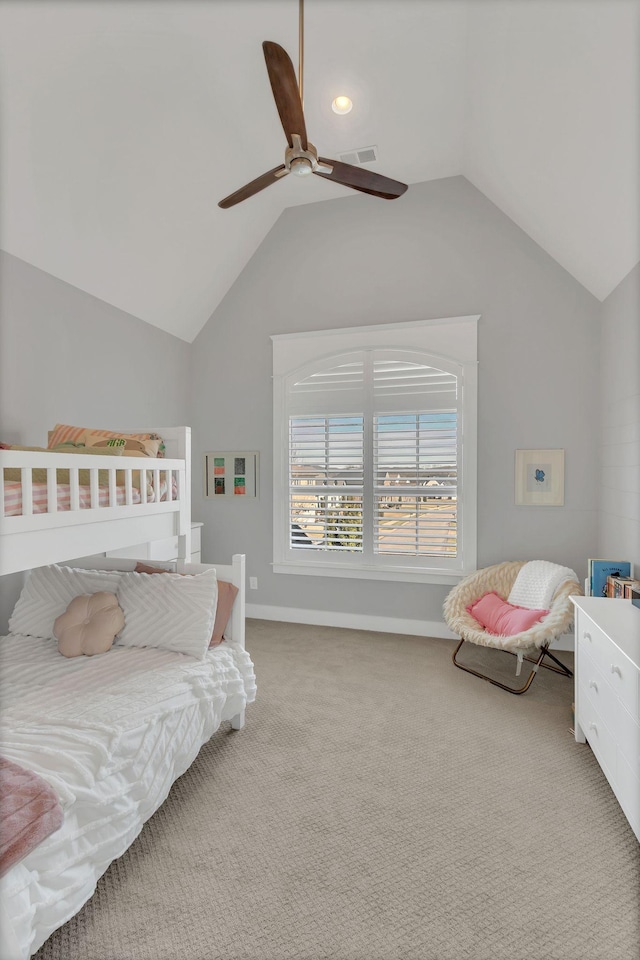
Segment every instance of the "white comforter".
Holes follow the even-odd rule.
[[[183,773],[222,721],[231,719],[255,698],[255,680],[252,663],[245,650],[225,642],[209,651],[204,661],[158,649],[115,647],[101,656],[67,659],[58,654],[56,641],[9,635],[0,640],[0,753],[42,776],[56,790],[64,811],[64,825],[0,879],[0,959],[23,960],[35,952],[55,929],[72,917],[93,893],[96,883],[112,861],[129,847],[146,821],[164,801],[174,780]]]

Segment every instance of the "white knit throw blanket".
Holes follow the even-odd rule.
[[[509,603],[529,609],[549,609],[555,592],[560,585],[569,580],[578,580],[576,573],[570,568],[542,560],[526,562],[518,573],[508,599]]]

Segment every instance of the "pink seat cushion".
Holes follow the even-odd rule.
[[[490,633],[499,636],[512,636],[530,629],[534,624],[540,622],[550,611],[529,609],[513,605],[504,600],[495,592],[489,592],[467,607],[467,612]]]

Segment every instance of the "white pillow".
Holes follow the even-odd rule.
[[[70,603],[76,596],[101,592],[116,593],[121,573],[117,571],[104,571],[77,569],[53,564],[38,568],[30,572],[9,621],[9,629],[12,634],[21,634],[42,638],[53,638],[53,625],[57,617],[64,613]]]
[[[204,658],[211,639],[217,603],[217,572],[213,569],[196,575],[184,575],[169,573],[158,575],[133,572],[122,574],[116,596],[125,616],[125,626],[115,640],[116,645],[132,647],[152,647],[170,650],[200,659]]]

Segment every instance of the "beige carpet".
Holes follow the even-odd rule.
[[[573,682],[543,670],[526,695],[517,698],[453,667],[449,641],[249,620],[247,645],[257,666],[258,700],[248,711],[245,730],[232,733],[226,724],[212,739],[131,848],[103,877],[92,900],[37,953],[38,960],[479,960],[636,960],[639,940],[640,849],[589,747],[576,745],[570,733]],[[472,649],[473,657],[501,658],[495,651]],[[502,654],[510,671],[516,662]]]

